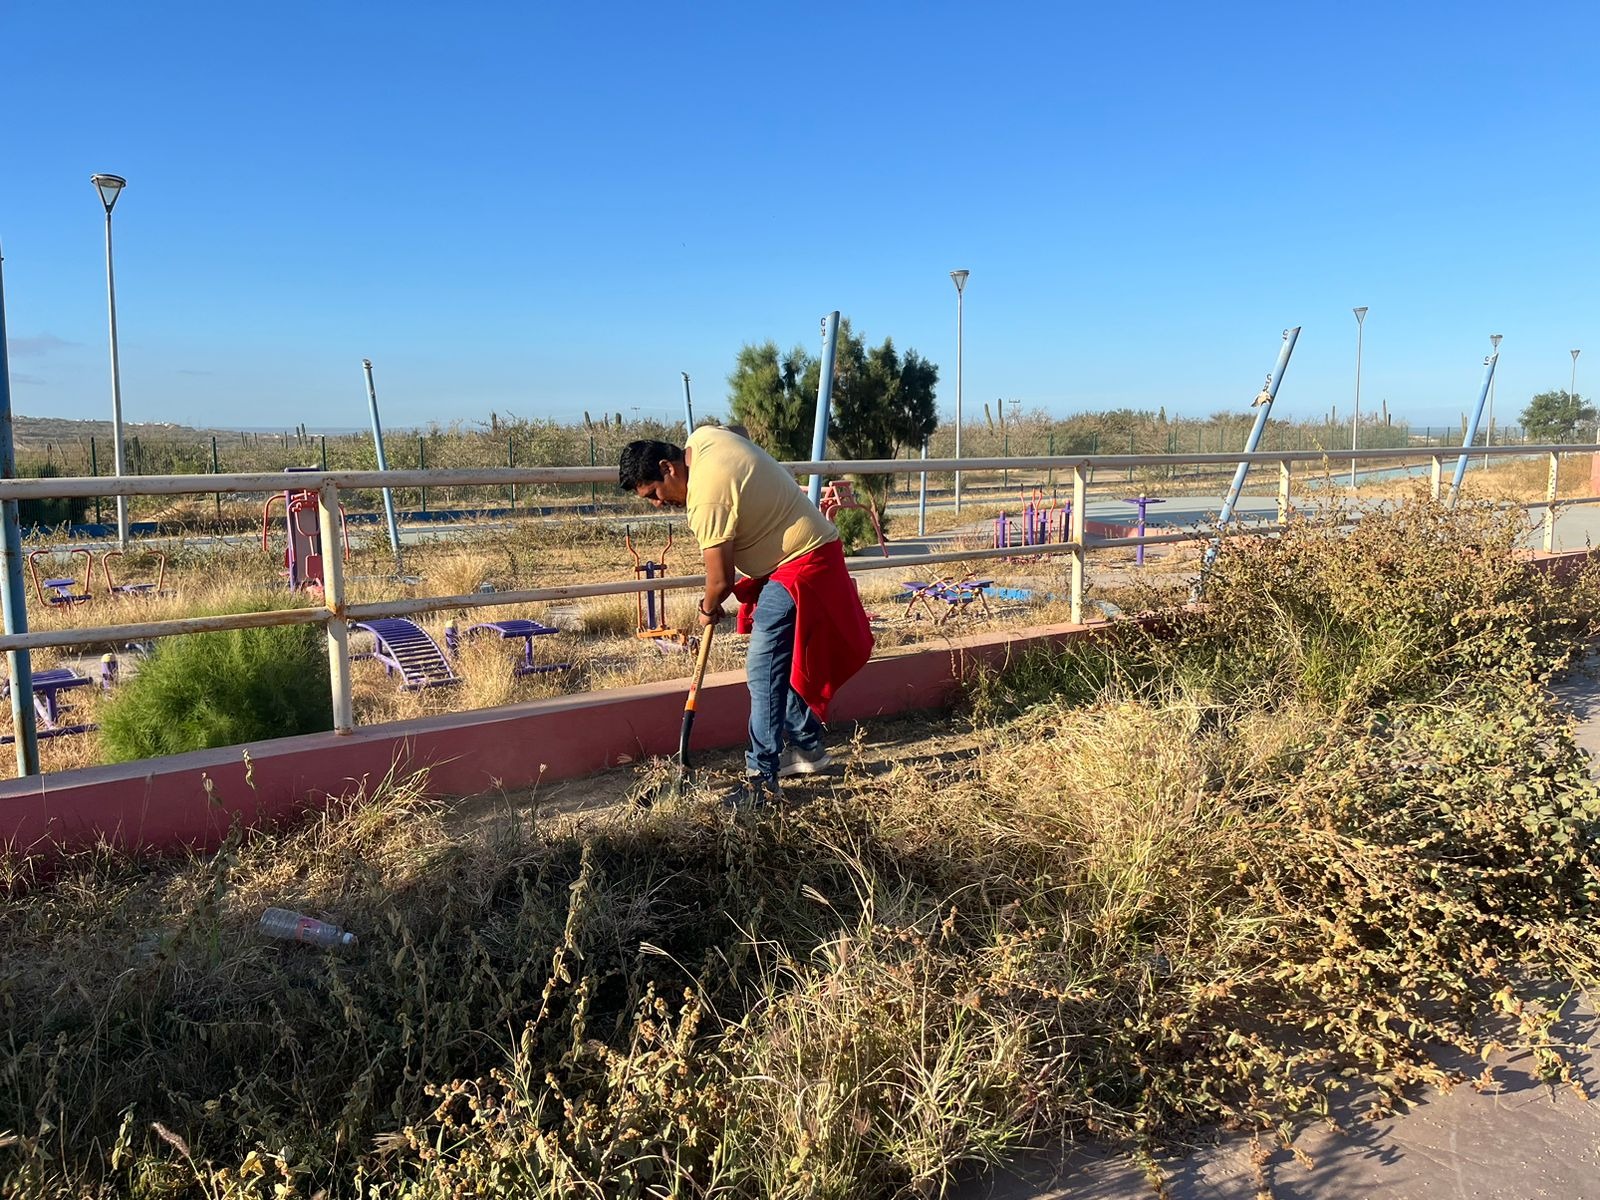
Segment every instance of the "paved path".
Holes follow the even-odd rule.
[[[1274,1200],[1525,1200],[1547,1197],[1563,1200],[1600,1200],[1600,1021],[1591,1007],[1575,1015],[1558,1032],[1564,1041],[1582,1048],[1580,1077],[1596,1100],[1587,1103],[1568,1091],[1555,1091],[1538,1081],[1525,1053],[1496,1058],[1498,1091],[1484,1094],[1463,1083],[1447,1093],[1428,1091],[1397,1116],[1375,1121],[1344,1117],[1349,1132],[1340,1134],[1320,1125],[1307,1125],[1295,1144],[1313,1160],[1309,1170],[1284,1150],[1274,1150],[1262,1169]],[[1142,1172],[1125,1160],[1098,1150],[1073,1150],[1063,1155],[1042,1155],[956,1190],[953,1200],[1146,1200],[1156,1194]],[[1161,1162],[1170,1200],[1253,1200],[1259,1187],[1250,1139],[1234,1137]],[[1577,740],[1589,753],[1600,779],[1600,662],[1592,658],[1554,689],[1578,723]],[[1475,1062],[1445,1062],[1471,1077],[1480,1067]]]
[[[1295,1145],[1311,1158],[1309,1169],[1284,1150],[1274,1149],[1260,1169],[1275,1200],[1519,1200],[1536,1197],[1600,1200],[1600,1100],[1587,1103],[1568,1092],[1554,1093],[1532,1075],[1527,1056],[1513,1055],[1498,1062],[1499,1093],[1479,1093],[1465,1083],[1446,1093],[1430,1092],[1395,1117],[1372,1121],[1350,1118],[1347,1134],[1314,1125],[1302,1131]],[[956,1191],[954,1200],[1147,1200],[1156,1194],[1140,1170],[1127,1161],[1101,1152],[1073,1152],[1063,1160],[1039,1159]],[[1170,1200],[1249,1200],[1259,1193],[1250,1138],[1235,1137],[1160,1163]],[[1600,1074],[1600,1057],[1591,1046],[1582,1072],[1592,1091]],[[1596,1024],[1592,1016],[1568,1028],[1575,1040],[1595,1041]]]

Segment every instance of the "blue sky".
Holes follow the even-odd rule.
[[[363,425],[362,357],[373,358],[387,425],[632,409],[679,414],[682,370],[693,376],[697,412],[721,410],[727,373],[742,342],[818,345],[818,318],[839,307],[871,341],[890,336],[941,364],[941,407],[954,407],[956,297],[948,271],[970,268],[964,326],[968,415],[997,396],[1060,412],[1125,405],[1195,415],[1249,404],[1290,324],[1305,328],[1278,402],[1285,417],[1349,410],[1355,375],[1355,304],[1368,305],[1361,394],[1418,423],[1453,421],[1475,398],[1490,332],[1504,333],[1497,407],[1508,418],[1537,390],[1566,386],[1576,346],[1579,392],[1600,391],[1595,58],[1600,6],[1414,3],[1093,6],[1060,4],[634,5],[290,3],[259,5],[8,4],[0,17],[0,214],[15,407],[24,415],[108,415],[102,210],[87,176],[101,170],[129,178],[114,217],[125,417],[225,426]]]

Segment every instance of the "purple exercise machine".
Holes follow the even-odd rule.
[[[1146,519],[1147,507],[1151,504],[1165,503],[1164,500],[1142,494],[1137,497],[1124,498],[1124,502],[1136,506],[1137,510],[1137,537],[1141,539],[1136,552],[1136,565],[1142,567],[1145,563],[1145,546],[1142,542],[1146,532]]]
[[[523,659],[512,667],[514,675],[519,676],[572,669],[572,663],[536,664],[534,660],[534,638],[560,633],[559,629],[528,619],[506,619],[498,621],[478,623],[459,631],[454,620],[445,626],[446,646],[452,657],[458,656],[461,642],[477,635],[495,635],[503,639],[524,639]]]

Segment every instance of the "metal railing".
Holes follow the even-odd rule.
[[[336,734],[353,732],[348,626],[350,621],[705,586],[700,575],[415,598],[355,604],[347,602],[342,556],[330,553],[324,557],[324,604],[297,608],[29,632],[8,622],[0,641],[0,651],[21,660],[29,678],[28,652],[46,648],[64,649],[206,632],[285,625],[322,624],[326,633]],[[1428,460],[1433,498],[1455,500],[1444,494],[1444,460],[1463,457],[1463,450],[1388,448],[1353,451],[1267,451],[1247,455],[1220,453],[844,461],[831,460],[784,464],[796,473],[833,478],[851,474],[874,475],[1005,471],[1070,472],[1072,508],[1067,541],[1026,547],[1038,556],[1068,555],[1070,620],[1082,623],[1088,545],[1084,534],[1088,483],[1093,472],[1184,465],[1277,467],[1276,522],[1252,524],[1252,533],[1280,530],[1289,517],[1295,465]],[[205,475],[0,479],[0,503],[40,498],[317,491],[322,545],[338,545],[340,490],[481,485],[615,484],[615,467],[507,468],[432,470],[293,472]],[[1474,447],[1471,456],[1508,457],[1548,456],[1546,498],[1520,507],[1543,510],[1543,548],[1553,550],[1557,507],[1600,503],[1600,495],[1556,501],[1557,473],[1561,455],[1600,453],[1600,444]],[[852,573],[1015,556],[1018,547],[1005,546],[850,561]],[[36,734],[27,697],[21,697],[17,735],[19,770],[23,775],[37,772]],[[1095,549],[1193,541],[1207,532],[1191,531],[1096,540]],[[8,555],[7,575],[21,571],[21,563]]]

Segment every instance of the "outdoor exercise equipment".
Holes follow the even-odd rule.
[[[263,508],[262,537],[262,550],[269,550],[270,516],[273,504],[281,500],[284,505],[286,533],[285,564],[290,590],[308,588],[320,590],[323,586],[323,557],[318,508],[318,492],[311,490],[290,490],[269,496]],[[339,517],[344,561],[349,562],[351,554],[344,507],[341,503]],[[293,471],[309,468],[287,468]]]
[[[956,615],[971,616],[976,610],[985,618],[991,616],[985,592],[993,585],[993,579],[977,579],[971,573],[959,580],[948,577],[930,582],[902,582],[901,587],[907,594],[906,618],[913,618],[919,605],[936,624],[943,624]],[[941,602],[945,607],[942,614],[933,606]]]
[[[92,731],[97,728],[96,724],[85,722],[62,724],[65,706],[62,700],[63,693],[91,685],[96,681],[70,668],[59,668],[33,673],[32,678],[32,698],[36,716],[38,737],[56,737]],[[116,658],[108,653],[102,659],[100,686],[108,692],[117,679]],[[0,744],[12,744],[15,740],[13,734],[0,735]],[[0,687],[0,692],[10,695],[10,681],[6,680]]]
[[[457,657],[463,641],[481,635],[492,635],[508,640],[520,638],[524,640],[523,659],[513,665],[513,674],[517,676],[558,671],[572,670],[572,663],[536,664],[534,660],[534,638],[557,634],[559,630],[530,619],[506,619],[472,625],[460,631],[454,621],[447,623],[445,630],[446,646],[452,657]]]
[[[1124,503],[1135,505],[1137,509],[1137,517],[1136,534],[1141,539],[1136,552],[1136,565],[1141,566],[1145,565],[1145,546],[1142,539],[1146,536],[1146,517],[1147,507],[1152,504],[1164,503],[1164,500],[1141,494],[1140,496],[1124,498]]]
[[[92,588],[93,553],[86,548],[68,549],[42,549],[31,552],[28,557],[29,571],[41,603],[47,607],[73,605],[90,601],[93,597]],[[74,574],[51,578],[40,578],[39,560],[47,556],[54,564],[78,555],[84,556],[84,574],[81,585]]]
[[[662,589],[650,589],[636,593],[636,638],[653,641],[661,651],[679,651],[687,649],[690,640],[680,631],[670,626],[666,618],[666,591]],[[631,526],[625,526],[625,545],[632,558],[635,580],[664,580],[668,574],[667,557],[674,543],[672,525],[668,523],[666,544],[662,547],[660,561],[642,559],[631,538]]]
[[[1034,488],[1031,498],[1025,493],[1019,497],[1021,515],[1015,517],[1003,511],[994,520],[994,549],[1005,549],[1014,546],[1026,548],[1070,541],[1070,527],[1071,502],[1059,506],[1053,494],[1047,506],[1041,489]]]
[[[835,480],[826,484],[821,490],[818,507],[822,515],[833,522],[838,511],[846,509],[855,509],[867,512],[884,557],[889,557],[878,514],[871,506],[860,503],[853,494],[853,486],[848,480]]]
[[[102,556],[101,563],[102,571],[107,587],[107,594],[121,598],[146,595],[162,595],[165,573],[166,557],[163,551],[151,551],[157,562],[157,576],[154,581],[117,583],[113,575],[111,564],[113,557],[120,559],[127,553],[121,549],[107,550]]]
[[[351,655],[352,659],[371,658],[383,664],[386,674],[400,674],[404,690],[419,690],[434,686],[448,686],[459,682],[459,678],[433,638],[415,622],[405,618],[383,618],[350,623],[349,630],[369,633],[374,639],[374,650]]]

